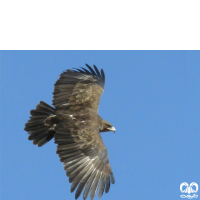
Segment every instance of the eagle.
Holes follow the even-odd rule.
[[[104,190],[107,194],[110,188],[110,183],[114,184],[115,180],[108,157],[108,153],[100,134],[102,132],[112,131],[114,132],[117,130],[109,122],[101,118],[98,114],[98,109],[101,96],[104,90],[105,80],[105,75],[102,68],[100,72],[94,64],[93,68],[86,64],[87,69],[82,67],[64,71],[54,85],[53,100],[53,107],[42,101],[36,106],[36,109],[30,111],[31,116],[24,129],[29,135],[28,139],[33,140],[33,144],[41,147],[53,138],[57,145],[57,149],[56,153],[58,154],[66,172],[66,174],[69,178],[69,182],[72,183],[71,188],[71,192],[75,191],[75,199],[77,199],[83,191],[83,199],[85,200],[90,193],[90,199],[92,200],[98,189],[98,197],[101,198]]]

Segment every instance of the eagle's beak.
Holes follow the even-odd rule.
[[[109,128],[106,128],[111,131],[116,132],[116,129],[113,127]]]

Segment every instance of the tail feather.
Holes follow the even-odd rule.
[[[24,131],[25,130],[30,134],[28,138],[29,140],[33,140],[33,144],[37,144],[40,148],[42,146],[49,141],[54,137],[55,131],[52,127],[45,125],[45,121],[49,116],[54,114],[54,108],[42,101],[40,101],[35,110],[31,110],[30,113],[32,115],[29,120],[25,125]]]

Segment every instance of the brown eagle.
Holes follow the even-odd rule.
[[[84,189],[83,198],[85,200],[90,192],[91,200],[93,199],[98,188],[98,195],[100,199],[104,191],[107,193],[110,187],[110,181],[113,185],[115,183],[114,176],[109,162],[107,150],[101,138],[100,132],[113,131],[115,132],[115,128],[108,122],[101,118],[98,114],[98,109],[100,98],[104,90],[105,76],[103,69],[100,72],[94,64],[94,69],[86,64],[87,68],[68,70],[62,73],[55,84],[53,95],[53,107],[42,101],[37,105],[36,109],[30,111],[31,116],[29,121],[25,125],[25,129],[29,134],[28,140],[33,140],[33,144],[37,144],[39,148],[42,146],[53,138],[58,145],[56,153],[59,154],[60,160],[63,164],[70,183],[72,183],[71,188],[72,193],[76,188],[75,198],[77,199]]]

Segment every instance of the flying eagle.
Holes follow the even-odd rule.
[[[98,195],[100,199],[104,191],[107,193],[110,188],[110,181],[113,185],[115,182],[114,176],[109,162],[107,150],[101,138],[100,132],[115,131],[115,128],[108,122],[101,118],[98,114],[98,109],[100,98],[104,90],[105,76],[103,69],[100,72],[94,64],[94,69],[86,64],[88,69],[84,68],[79,69],[67,70],[60,75],[60,77],[55,84],[53,95],[53,107],[42,101],[37,105],[36,109],[30,111],[31,116],[29,121],[25,125],[25,129],[29,134],[28,140],[33,140],[33,144],[38,145],[38,148],[42,146],[53,138],[55,139],[55,143],[58,144],[56,153],[59,154],[60,160],[63,164],[70,183],[72,183],[71,188],[72,193],[76,188],[75,198],[77,199],[83,190],[83,199],[85,200],[90,192],[91,200],[93,199],[98,188]]]

